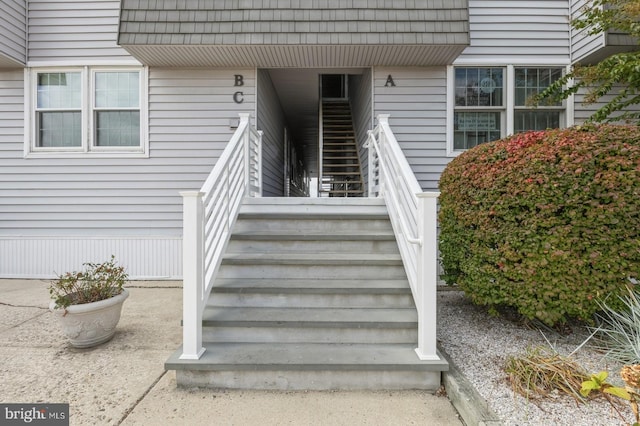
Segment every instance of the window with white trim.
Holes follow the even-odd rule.
[[[505,109],[504,88],[504,68],[476,68],[460,67],[455,69],[455,101],[454,124],[454,150],[464,150],[488,141],[498,139],[503,132],[504,113]]]
[[[145,141],[144,120],[146,113],[144,90],[146,78],[142,68],[117,69],[84,67],[76,69],[32,69],[30,73],[31,107],[28,153],[109,154],[146,154],[147,148]]]
[[[488,141],[496,140],[509,134],[531,130],[564,127],[566,121],[564,103],[534,107],[528,103],[531,97],[543,90],[562,76],[563,67],[523,67],[510,65],[505,67],[483,66],[471,67],[467,66],[453,67],[449,76],[450,80],[449,87],[452,109],[449,123],[450,129],[449,133],[448,152],[454,154]]]
[[[549,106],[545,105],[534,107],[527,105],[529,100],[534,96],[562,77],[562,68],[545,68],[523,67],[515,67],[514,72],[515,87],[514,126],[513,132],[517,133],[530,130],[544,130],[550,128],[561,128],[562,102],[557,103]]]

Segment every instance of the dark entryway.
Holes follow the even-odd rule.
[[[350,104],[350,86],[360,86],[369,97],[371,93],[370,78],[362,78],[364,73],[371,75],[367,69],[271,69],[265,71],[269,76],[284,115],[285,137],[283,164],[285,183],[284,196],[300,196],[300,192],[295,190],[306,178],[309,189],[306,193],[311,196],[328,196],[320,193],[322,189],[322,170],[324,165],[330,165],[333,172],[331,187],[334,192],[332,196],[339,196],[337,191],[342,191],[342,196],[346,195],[351,196],[352,176],[346,174],[353,167],[344,164],[347,160],[351,163],[359,162],[360,147],[364,142],[362,135],[366,138],[366,131],[370,127],[356,128],[350,123],[353,128],[349,135],[345,134],[346,129],[340,129],[341,136],[353,138],[348,142],[354,144],[347,149],[337,145],[340,141],[334,140],[327,157],[333,164],[323,164],[322,141],[322,114],[323,100],[340,101],[346,102],[347,108],[355,107],[357,117],[370,126],[371,101],[356,106]],[[336,128],[343,125],[335,122],[345,118],[335,118],[329,125],[334,133],[331,137],[337,137]],[[271,113],[261,109],[267,102],[258,102],[258,116],[266,117]],[[358,185],[360,193],[363,193],[363,185]],[[340,173],[344,174],[340,179],[336,178]],[[362,182],[361,176],[357,181]]]

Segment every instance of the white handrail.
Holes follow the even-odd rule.
[[[226,247],[242,201],[245,196],[260,197],[262,192],[261,149],[262,133],[250,125],[248,113],[242,113],[237,129],[200,190],[182,192],[184,209],[183,214],[183,344],[181,359],[199,359],[205,350],[202,344],[202,315]]]
[[[384,198],[411,288],[418,313],[418,345],[416,352],[421,360],[440,360],[436,346],[436,310],[437,260],[437,200],[439,192],[423,192],[390,127],[387,114],[382,114],[378,117],[378,126],[370,132],[367,144],[369,151],[369,196],[380,196]]]

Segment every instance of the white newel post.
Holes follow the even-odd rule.
[[[368,133],[368,166],[367,170],[368,178],[368,197],[375,197],[375,191],[374,187],[375,179],[374,173],[375,175],[374,159],[375,149],[372,141],[375,137],[373,130],[369,130]]]
[[[440,194],[436,192],[425,192],[416,194],[418,199],[418,227],[419,237],[422,242],[419,252],[418,265],[418,280],[420,291],[417,302],[418,318],[418,347],[415,351],[421,360],[441,360],[437,354],[436,342],[437,304],[437,285],[438,273],[437,250],[437,201]]]
[[[387,143],[385,130],[388,129],[388,122],[390,115],[388,114],[378,114],[377,119],[380,130],[378,139],[379,155],[380,161],[386,162],[388,158],[388,152],[389,148]],[[391,179],[394,179],[390,176],[387,176],[383,167],[379,167],[378,170],[379,174],[378,179],[378,191],[380,197],[386,197],[386,186],[392,184]]]
[[[183,197],[183,352],[179,359],[199,359],[205,350],[202,345],[202,320],[201,315],[203,308],[203,287],[204,283],[203,258],[204,247],[203,242],[203,193],[198,191],[186,191],[179,194]]]
[[[254,196],[258,197],[262,197],[262,192],[263,188],[262,181],[262,147],[263,131],[259,130],[258,132],[257,149],[258,147],[257,154],[257,166],[258,171],[257,180],[258,193]]]

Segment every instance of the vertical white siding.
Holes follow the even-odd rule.
[[[436,190],[441,172],[449,160],[446,156],[446,67],[420,68],[380,68],[374,68],[374,114],[390,114],[390,125],[419,182],[424,190]],[[395,83],[394,87],[384,87],[389,75]]]
[[[89,65],[97,63],[136,62],[125,50],[117,45],[120,1],[116,0],[29,0],[28,27],[28,55],[30,63],[57,62],[61,61]]]
[[[524,64],[567,64],[569,60],[569,7],[568,0],[551,0],[530,2],[519,0],[469,0],[469,14],[471,43],[454,63],[459,64],[465,63]]]
[[[106,237],[84,238],[67,237],[49,238],[27,237],[13,238],[0,235],[0,278],[41,278],[48,279],[63,273],[82,269],[82,264],[87,262],[100,263],[109,259],[114,254],[118,263],[126,268],[131,279],[174,279],[182,277],[182,241],[181,237],[167,238],[136,237],[122,238],[110,238]]]
[[[257,128],[263,131],[263,196],[284,196],[284,114],[277,94],[267,70],[258,70]]]
[[[26,5],[25,0],[0,0],[0,68],[11,65],[18,66],[25,63],[26,59]],[[3,60],[2,56],[6,57],[7,60]]]

